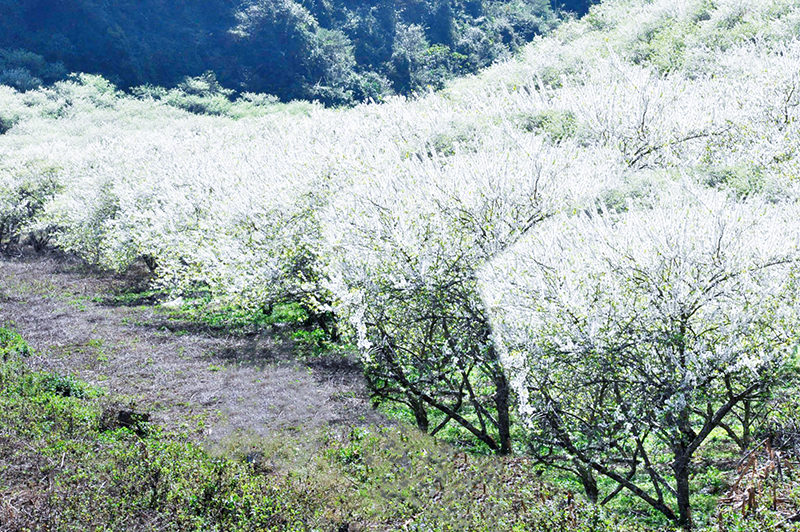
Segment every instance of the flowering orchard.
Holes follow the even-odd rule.
[[[797,367],[798,269],[800,238],[797,209],[754,201],[736,204],[718,193],[671,191],[658,207],[645,211],[554,217],[544,228],[515,246],[483,272],[482,283],[487,304],[494,311],[495,339],[499,342],[503,367],[512,368],[512,385],[517,392],[521,420],[529,427],[531,440],[543,453],[560,448],[595,500],[598,496],[595,475],[605,475],[643,498],[664,515],[686,526],[691,525],[689,480],[693,455],[716,428],[742,432],[735,438],[746,439],[751,427],[739,422],[735,430],[729,423],[735,411],[763,398],[766,391]],[[653,453],[670,455],[670,475],[665,475]],[[668,503],[674,496],[677,510]],[[647,474],[635,477],[637,469]]]
[[[692,458],[713,431],[744,447],[763,426],[772,386],[793,376],[800,153],[800,5],[795,1],[609,0],[527,47],[519,57],[455,82],[441,92],[341,110],[299,104],[241,119],[192,115],[158,101],[122,94],[100,77],[81,75],[51,87],[21,93],[0,86],[0,246],[11,251],[26,241],[59,247],[107,269],[124,270],[141,259],[152,269],[155,284],[177,295],[202,289],[211,295],[211,304],[263,311],[280,302],[297,301],[313,312],[336,314],[339,329],[358,347],[375,401],[402,405],[423,431],[458,435],[456,439],[499,453],[528,452],[579,477],[590,498],[603,503],[626,491],[684,527],[692,526]]]

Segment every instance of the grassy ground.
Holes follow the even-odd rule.
[[[27,365],[38,370],[70,375],[125,396],[153,413],[154,420],[171,429],[194,432],[197,441],[217,443],[245,434],[267,437],[277,432],[382,424],[386,419],[372,410],[359,368],[343,357],[297,357],[291,337],[267,328],[247,328],[197,319],[193,314],[155,306],[160,294],[143,292],[147,279],[135,273],[124,277],[85,271],[78,262],[52,256],[25,259],[0,261],[0,322],[11,323],[36,350]]]
[[[184,434],[166,431],[133,415],[134,422],[126,422],[124,412],[106,393],[77,379],[28,369],[25,363],[34,353],[21,337],[9,329],[0,329],[0,495],[0,528],[7,530],[538,530],[621,530],[626,526],[537,479],[523,459],[498,460],[458,453],[419,434],[398,427],[330,429],[293,438],[238,440],[220,454],[209,453]]]

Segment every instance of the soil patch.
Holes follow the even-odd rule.
[[[356,362],[340,358],[306,362],[296,359],[290,341],[265,331],[245,335],[171,323],[147,301],[136,305],[108,305],[108,296],[133,287],[144,288],[142,271],[120,276],[88,271],[80,262],[57,255],[0,259],[0,323],[15,328],[37,352],[28,363],[36,369],[74,376],[106,389],[114,399],[151,413],[153,421],[169,428],[185,431],[212,444],[230,441],[243,435],[254,437],[271,436],[280,431],[311,431],[328,426],[350,426],[385,423],[384,419],[370,407],[366,387]]]

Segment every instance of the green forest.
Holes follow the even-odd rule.
[[[0,82],[24,90],[61,79],[73,72],[100,74],[122,88],[143,87],[139,90],[159,93],[153,86],[174,87],[186,78],[211,73],[227,91],[271,94],[285,101],[296,99],[318,100],[327,104],[340,105],[439,88],[447,78],[472,73],[518,50],[521,46],[553,28],[561,16],[586,11],[587,1],[568,2],[552,7],[548,0],[381,0],[365,2],[296,0],[126,1],[117,2],[38,0],[4,0],[0,5]]]

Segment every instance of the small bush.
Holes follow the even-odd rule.
[[[3,361],[7,361],[10,358],[29,355],[31,351],[30,347],[20,335],[11,329],[0,327],[0,353],[3,357]]]
[[[575,136],[578,132],[579,128],[576,116],[571,111],[563,111],[553,110],[540,113],[530,114],[522,114],[518,116],[517,121],[518,126],[525,131],[537,133],[541,134],[548,138],[551,142],[556,143]]]
[[[441,131],[432,136],[428,144],[428,155],[450,156],[455,155],[457,151],[476,151],[479,135],[479,128],[474,124],[462,122],[453,122]]]
[[[733,196],[740,199],[759,194],[765,188],[765,181],[762,169],[756,166],[750,165],[736,165],[719,168],[713,168],[708,171],[705,182],[709,186],[715,187],[728,190]]]
[[[47,374],[41,377],[40,383],[42,390],[64,397],[82,398],[86,396],[86,389],[84,384],[76,380],[74,377],[55,374]]]
[[[43,211],[47,203],[54,197],[61,187],[57,179],[55,169],[35,164],[31,164],[13,174],[10,179],[0,183],[0,249],[4,248],[8,250],[13,246],[17,245],[26,234],[37,248],[41,249],[50,239],[52,228],[46,225],[35,227],[38,217]]]

